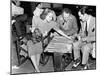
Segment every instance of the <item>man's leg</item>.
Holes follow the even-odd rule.
[[[87,64],[89,56],[89,54],[92,49],[93,48],[91,43],[87,44],[82,47],[82,55],[83,53],[82,60],[82,64]]]
[[[74,43],[73,42],[73,46],[74,58],[74,63],[72,67],[72,68],[76,68],[80,63],[80,47],[81,43],[82,42],[78,41]]]
[[[78,46],[82,43],[80,41],[76,41],[78,42],[73,43],[73,47],[74,59],[75,60],[79,58],[80,58],[80,47]]]
[[[82,60],[81,69],[86,70],[84,69],[88,69],[87,62],[88,64],[89,55],[91,51],[93,48],[92,44],[90,43],[87,44],[82,47]]]

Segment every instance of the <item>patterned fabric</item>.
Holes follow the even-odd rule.
[[[32,34],[32,38],[31,38],[34,44],[38,42],[42,41],[42,33],[41,32],[37,27]]]
[[[22,55],[26,57],[27,55],[27,53],[25,52],[24,51],[29,51],[28,52],[30,57],[31,56],[35,54],[39,54],[43,52],[42,48],[43,50],[42,45],[42,41],[41,43],[42,39],[42,35],[39,29],[37,27],[31,35],[31,33],[27,34],[26,38],[28,38],[24,40],[27,40],[24,42],[28,44],[25,44],[21,45],[21,49],[22,48],[25,50],[23,51],[23,50],[21,50],[20,55]],[[23,40],[22,39],[22,41],[23,41]]]
[[[24,9],[15,5],[12,3],[12,16],[19,15],[20,15],[24,13]]]

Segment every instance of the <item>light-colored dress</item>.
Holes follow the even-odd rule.
[[[37,16],[33,16],[32,23],[32,28],[35,28],[33,27],[38,28],[40,29],[38,30],[40,30],[42,34],[46,32],[48,32],[53,28],[55,28],[56,22],[53,22],[53,21],[49,23],[46,23],[41,19]],[[42,49],[43,45],[42,47],[42,42],[38,42],[35,44],[33,44],[32,40],[29,40],[27,44],[29,56],[31,56],[37,54],[41,54],[43,51],[43,47]]]
[[[43,52],[42,43],[43,42],[39,42],[35,44],[31,41],[33,40],[29,40],[27,43],[27,47],[29,55],[30,56],[38,54],[41,54]]]

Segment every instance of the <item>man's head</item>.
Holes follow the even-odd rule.
[[[91,12],[90,11],[87,7],[83,7],[83,8],[79,10],[78,14],[80,19],[83,21],[87,21]]]
[[[64,8],[62,12],[62,14],[64,18],[64,19],[68,18],[71,13],[71,10],[67,8]]]

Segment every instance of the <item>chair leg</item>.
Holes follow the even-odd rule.
[[[62,61],[62,53],[57,53],[55,52],[53,57],[54,59],[54,71],[56,72],[63,71],[63,69],[62,64],[63,66]]]
[[[20,63],[20,58],[18,45],[18,41],[15,41],[16,49],[17,56],[18,60],[18,66]]]
[[[21,47],[20,49],[20,43],[18,39],[15,44],[16,44],[16,49],[18,61],[18,66],[19,66],[27,60],[27,58],[26,56],[23,60],[22,57],[20,54],[21,49],[20,51]]]
[[[25,57],[25,58],[21,60],[20,58],[20,64],[17,66],[19,66],[25,62],[28,58],[29,57]]]

